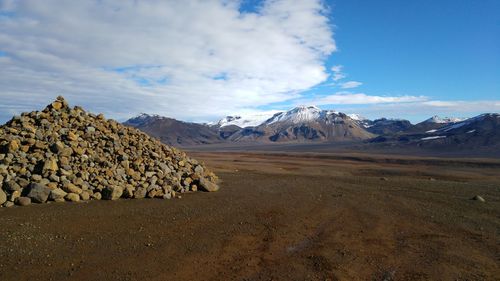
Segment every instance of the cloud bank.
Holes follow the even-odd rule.
[[[210,118],[243,109],[287,100],[327,79],[329,75],[323,64],[326,57],[336,50],[333,33],[322,1],[280,0],[264,1],[254,13],[240,12],[240,2],[235,0],[214,0],[114,1],[0,0],[0,90],[0,118],[42,106],[59,94],[64,94],[72,104],[80,104],[94,111],[103,112],[115,118],[124,118],[142,111],[157,113],[182,119]]]

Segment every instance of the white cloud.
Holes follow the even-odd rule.
[[[405,103],[423,101],[425,101],[429,98],[422,96],[383,96],[367,95],[363,93],[340,92],[320,98],[313,101],[314,104],[323,105],[353,105],[360,104],[358,105],[369,104],[394,103]]]
[[[0,7],[15,16],[0,17],[0,50],[8,55],[0,58],[0,94],[2,98],[0,119],[6,119],[6,112],[31,110],[42,106],[59,94],[66,95],[71,104],[80,104],[94,111],[104,112],[114,118],[124,118],[141,111],[157,113],[182,119],[205,118],[220,116],[244,109],[284,101],[297,96],[299,92],[325,81],[329,76],[323,65],[324,59],[336,49],[330,25],[321,0],[301,1],[267,0],[257,13],[240,13],[238,0],[134,1],[114,1],[0,0]]]
[[[345,82],[340,85],[342,89],[347,89],[356,88],[362,85],[363,83],[356,81],[347,81],[349,82]]]
[[[330,68],[333,73],[332,78],[334,81],[338,81],[346,77],[346,75],[342,72],[343,68],[343,66],[341,65],[336,65]]]
[[[484,113],[500,113],[500,101],[498,100],[461,101],[448,101],[430,100],[428,101],[422,101],[399,103],[378,103],[359,106],[349,108],[349,106],[342,108],[343,111],[348,112],[357,113],[374,118],[386,117],[397,118],[403,117],[417,123],[436,115],[442,116],[461,117],[472,117]]]

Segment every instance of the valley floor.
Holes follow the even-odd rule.
[[[437,159],[394,156],[390,159],[356,155],[352,157],[293,153],[276,154],[232,152],[190,152],[192,156],[203,161],[220,176],[222,182],[220,192],[183,194],[182,199],[166,200],[155,199],[107,201],[93,201],[86,203],[57,203],[0,209],[0,280],[500,280],[499,256],[500,250],[500,160],[485,160]],[[478,194],[487,199],[484,203],[470,199]]]

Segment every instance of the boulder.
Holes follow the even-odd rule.
[[[18,197],[17,199],[16,197],[15,204],[16,204],[20,206],[26,206],[31,204],[31,199],[28,197]]]
[[[206,191],[210,192],[214,192],[219,190],[219,186],[216,184],[210,181],[205,178],[200,178],[199,183],[199,187]]]
[[[31,198],[31,201],[37,203],[42,203],[46,202],[52,190],[45,185],[38,183],[31,183],[28,188],[28,190],[27,197]]]

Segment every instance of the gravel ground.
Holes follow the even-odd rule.
[[[184,194],[181,199],[164,200],[158,199],[143,200],[93,201],[82,203],[56,203],[0,209],[0,280],[499,280],[500,240],[500,180],[497,167],[440,163],[404,161],[400,164],[377,162],[279,155],[193,152],[194,157],[205,161],[222,179],[221,190],[217,192]],[[487,202],[470,200],[474,195],[481,195]]]

